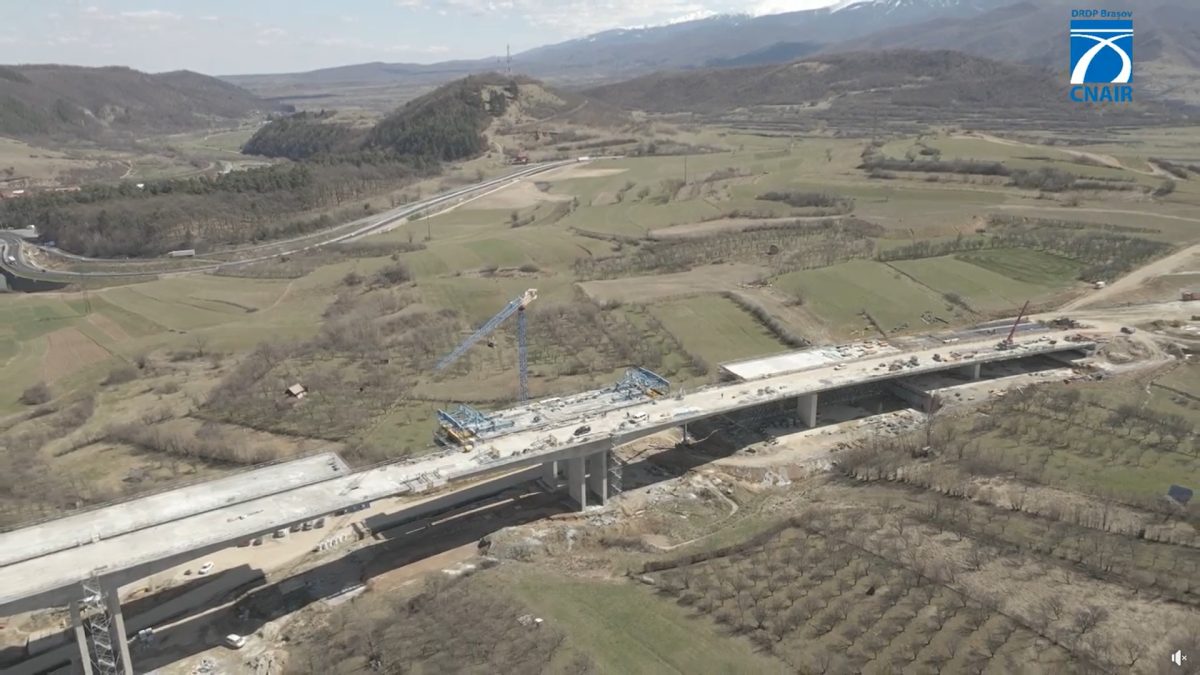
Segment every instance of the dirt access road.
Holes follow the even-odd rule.
[[[1072,311],[1096,304],[1127,291],[1135,289],[1153,278],[1171,274],[1194,258],[1200,256],[1200,244],[1194,244],[1175,253],[1146,265],[1115,281],[1104,288],[1076,299],[1061,307],[1059,311]]]

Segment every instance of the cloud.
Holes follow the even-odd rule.
[[[614,28],[666,24],[708,17],[721,12],[737,9],[727,0],[718,3],[713,0],[659,0],[649,3],[642,0],[393,0],[397,7],[409,9],[433,9],[449,14],[458,13],[476,16],[501,15],[519,19],[535,27],[553,30],[559,37],[568,36],[572,37]],[[549,36],[548,43],[557,36]]]
[[[163,21],[176,21],[182,19],[181,15],[171,12],[155,9],[141,10],[124,11],[120,12],[120,17],[140,21],[150,21],[154,22]]]

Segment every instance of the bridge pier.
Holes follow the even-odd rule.
[[[608,451],[600,451],[587,458],[587,485],[597,501],[597,505],[602,506],[606,505],[608,493]]]
[[[91,675],[97,667],[100,672],[127,675],[133,675],[132,661],[119,597],[116,587],[104,588],[95,576],[82,585],[84,600],[72,600],[69,604],[73,630],[79,651],[79,667],[75,671]]]
[[[69,604],[73,630],[79,652],[72,660],[72,670],[87,675],[93,675],[91,659],[86,633],[83,625],[78,601],[73,600]]]
[[[120,667],[123,667],[125,675],[133,675],[132,661],[130,654],[129,643],[118,593],[116,588],[112,588],[107,594],[106,602],[109,613],[112,618],[113,636],[120,655]]]
[[[817,422],[817,411],[818,395],[815,393],[798,396],[797,401],[798,415],[803,425],[809,428],[815,427]]]
[[[607,502],[609,484],[609,450],[602,450],[583,456],[544,463],[542,482],[550,489],[558,489],[560,473],[565,468],[567,488],[570,498],[578,504],[581,510],[586,509],[591,498],[591,504],[604,506]]]
[[[564,460],[566,464],[568,491],[570,496],[579,506],[582,511],[587,505],[587,494],[585,457],[577,457]]]
[[[972,363],[960,367],[955,371],[969,381],[980,380],[982,363]]]
[[[552,491],[558,489],[564,467],[562,463],[558,461],[550,461],[542,464],[542,475],[540,480],[544,484],[546,488]]]

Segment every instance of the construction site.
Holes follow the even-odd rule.
[[[0,535],[0,610],[10,614],[66,606],[71,625],[57,644],[51,637],[33,638],[25,648],[31,658],[11,672],[43,672],[58,659],[82,665],[85,672],[135,672],[129,634],[159,630],[142,616],[129,623],[123,618],[121,589],[144,586],[146,580],[235,546],[249,554],[292,533],[307,533],[313,553],[328,557],[371,534],[452,510],[533,480],[552,493],[562,488],[577,509],[606,505],[610,498],[651,482],[652,478],[622,475],[630,462],[620,449],[640,439],[665,433],[684,449],[719,435],[723,444],[749,446],[766,438],[910,410],[929,415],[943,406],[943,388],[1046,371],[1090,378],[1088,359],[1098,341],[1072,322],[1068,331],[1021,317],[998,328],[986,327],[906,339],[902,346],[878,340],[804,350],[722,365],[722,383],[689,391],[674,389],[663,376],[632,366],[619,381],[604,389],[522,403],[510,408],[485,412],[464,404],[438,412],[434,436],[444,450],[421,459],[350,472],[337,455],[324,454],[36,524]],[[439,364],[443,368],[515,314],[524,355],[524,309],[537,295],[532,289],[515,299]],[[517,377],[521,400],[527,396],[524,356]]]

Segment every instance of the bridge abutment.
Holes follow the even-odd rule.
[[[975,381],[981,379],[981,373],[982,363],[972,363],[960,367],[956,371],[959,375],[970,381]]]

